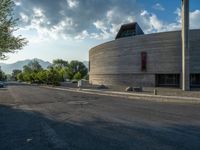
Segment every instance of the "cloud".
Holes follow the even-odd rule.
[[[190,13],[190,18],[191,26],[190,24],[191,28],[195,29],[200,28],[200,10],[196,10]]]
[[[77,40],[81,40],[85,39],[90,36],[87,30],[82,31],[79,35],[75,36],[74,40],[75,39]]]
[[[161,32],[170,31],[179,30],[181,27],[181,16],[180,16],[181,14],[179,9],[178,9],[174,12],[177,16],[175,22],[171,23],[166,22],[158,18],[156,14],[148,12],[147,10],[143,10],[141,13],[141,17],[143,24],[145,33],[152,33]]]
[[[100,0],[102,1],[95,0],[89,0],[85,1],[79,0],[34,0],[20,0],[21,5],[16,8],[16,17],[19,17],[21,20],[21,26],[25,29],[35,28],[37,31],[37,33],[41,33],[47,35],[51,35],[55,34],[54,37],[56,37],[60,34],[74,38],[83,35],[83,31],[87,31],[89,35],[86,37],[93,38],[108,38],[112,36],[120,25],[125,22],[129,22],[127,18],[129,15],[129,19],[133,16],[139,13],[139,7],[135,0],[130,0],[132,1],[126,0],[122,1],[120,0]],[[107,30],[98,28],[98,24],[94,24],[99,22],[97,21],[103,22]],[[132,7],[128,7],[131,5]],[[52,34],[49,33],[52,32]]]
[[[153,7],[155,10],[164,11],[165,9],[160,3],[156,3]]]
[[[140,6],[136,0],[83,0],[27,0],[14,0],[21,4],[15,8],[17,18],[18,17],[21,19],[20,24],[22,28],[20,30],[21,33],[27,33],[29,30],[36,42],[42,40],[42,41],[50,39],[61,39],[59,38],[67,39],[69,38],[78,40],[82,40],[87,38],[92,39],[98,39],[102,40],[114,38],[119,29],[122,24],[132,22],[138,22],[146,34],[147,33],[158,32],[175,30],[180,29],[181,25],[181,14],[180,9],[175,10],[176,19],[172,22],[166,22],[155,14],[148,11],[144,9]],[[191,28],[200,28],[200,10],[195,11],[191,12]],[[158,8],[159,4],[154,5]]]
[[[20,6],[21,4],[21,0],[14,0],[14,2],[16,6]]]
[[[141,16],[143,28],[146,33],[158,32],[173,31],[177,30],[181,30],[182,22],[181,13],[181,9],[179,8],[178,7],[174,13],[176,16],[176,20],[174,22],[170,23],[164,21],[158,18],[156,14],[148,12],[147,10],[142,11]],[[190,29],[199,29],[200,27],[200,10],[197,10],[190,12]]]
[[[79,3],[79,1],[75,0],[67,0],[68,5],[70,8],[74,8],[78,7]]]

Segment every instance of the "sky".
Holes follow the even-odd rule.
[[[13,34],[25,36],[29,42],[24,48],[16,53],[8,55],[8,59],[0,62],[8,63],[12,63],[20,60],[38,58],[50,62],[53,60],[58,58],[70,61],[73,60],[88,61],[89,49],[97,45],[114,39],[121,25],[125,23],[134,22],[138,22],[138,23],[146,34],[160,32],[180,30],[181,26],[181,0],[14,0],[15,4],[14,13],[16,18],[19,18],[18,27],[20,28]],[[200,0],[190,0],[190,29],[200,29]]]

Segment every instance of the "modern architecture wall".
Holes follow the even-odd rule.
[[[117,39],[113,41],[102,44],[91,49],[89,53],[90,65],[90,83],[94,84],[117,85],[122,84],[126,85],[145,86],[155,86],[155,74],[181,74],[181,31],[174,31],[172,32],[156,33],[155,34],[141,35]],[[200,73],[200,30],[190,30],[190,47],[191,73]],[[147,56],[146,65],[146,71],[142,71],[141,66],[141,52],[145,52]]]

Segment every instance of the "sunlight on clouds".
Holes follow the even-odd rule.
[[[29,19],[29,17],[23,13],[21,11],[20,15],[21,21],[25,23],[28,23]]]
[[[50,10],[57,12],[53,9],[48,9],[45,7],[35,7],[31,10],[26,12],[20,12],[19,15],[21,19],[24,24],[20,29],[21,33],[29,31],[33,31],[37,34],[35,34],[28,36],[31,42],[40,42],[50,40],[67,39],[82,40],[89,39],[104,40],[113,39],[116,35],[121,25],[127,23],[134,22],[138,22],[140,26],[141,26],[145,33],[151,33],[168,31],[179,30],[181,27],[181,11],[178,7],[174,13],[176,18],[175,18],[174,22],[166,22],[163,18],[159,18],[156,14],[144,9],[141,12],[141,9],[136,2],[132,2],[137,9],[129,9],[127,10],[123,8],[128,8],[129,4],[119,5],[112,5],[112,7],[106,7],[101,4],[105,4],[98,1],[98,2],[102,8],[97,12],[98,8],[92,9],[93,7],[89,7],[93,10],[89,10],[87,7],[91,5],[97,5],[97,2],[93,3],[88,3],[76,0],[64,0],[68,5],[70,7],[63,9],[59,9],[57,15],[52,16]],[[196,10],[190,13],[191,23],[191,28],[200,28],[200,11]],[[165,10],[165,8],[159,3],[154,4],[154,9]],[[80,7],[77,13],[70,9],[70,8]],[[53,8],[58,3],[53,3],[49,8]],[[106,1],[110,4],[114,4],[112,0]],[[121,4],[121,1],[116,0],[116,4]],[[19,0],[14,0],[17,2],[22,2]],[[59,5],[55,8],[57,9],[60,7]],[[39,3],[39,0],[35,1]],[[96,13],[93,14],[94,10]],[[30,16],[30,12],[32,12]]]
[[[16,6],[20,6],[21,4],[21,0],[14,0],[14,2]]]
[[[191,24],[191,28],[195,29],[200,28],[200,10],[196,10],[190,13]]]
[[[49,22],[48,19],[45,15],[43,10],[38,8],[34,8],[33,11],[33,16],[30,24],[19,29],[19,33],[23,34],[24,32],[31,31],[31,30],[36,32],[36,35],[30,35],[27,37],[31,44],[32,43],[36,43],[45,41],[53,39],[56,40],[60,38],[63,39],[68,39],[68,38],[64,32],[65,30],[69,30],[74,29],[72,28],[76,26],[73,22],[72,18],[70,18],[66,17],[65,19],[61,21],[56,25],[53,26],[49,28],[44,24],[50,24],[50,20]],[[28,16],[27,16],[22,13],[21,12],[21,17],[24,22],[28,21]]]
[[[78,35],[73,38],[76,40],[83,40],[89,37],[90,36],[87,30],[82,31],[79,35]]]
[[[68,5],[70,8],[74,8],[78,7],[79,3],[77,0],[67,0]]]

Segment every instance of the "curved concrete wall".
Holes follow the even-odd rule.
[[[155,86],[155,74],[170,74],[181,73],[181,31],[175,31],[173,32],[158,33],[146,35],[141,35],[130,37],[118,39],[107,43],[102,44],[91,49],[89,53],[90,65],[90,83],[94,84],[117,85],[123,85],[146,86]],[[200,73],[200,30],[190,30],[190,59],[191,73]],[[147,52],[147,71],[142,73],[141,69],[141,52]]]

